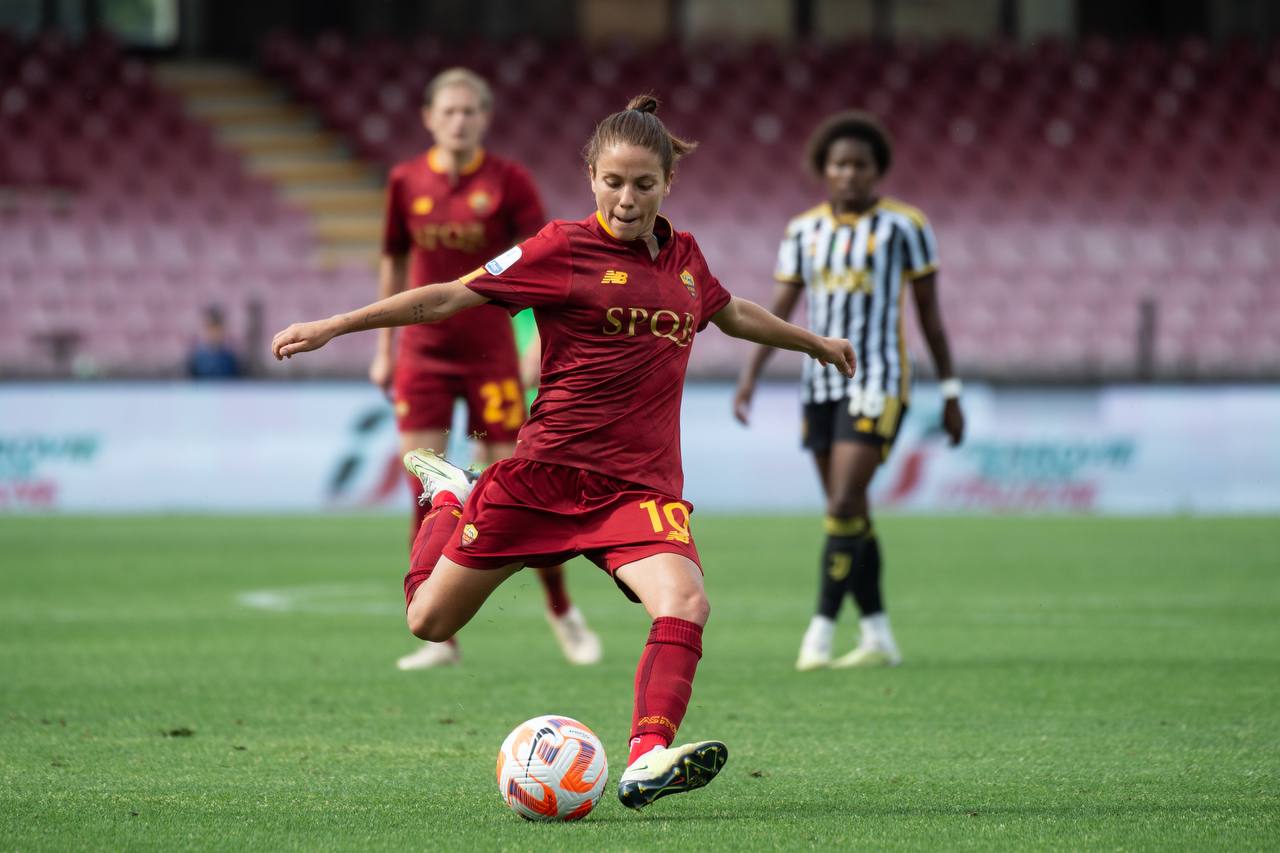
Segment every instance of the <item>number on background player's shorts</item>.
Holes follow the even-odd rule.
[[[509,430],[518,430],[525,418],[523,391],[518,380],[514,379],[485,382],[479,386],[479,392],[484,402],[483,417],[487,427],[501,426]]]
[[[886,458],[896,439],[907,408],[897,397],[887,396],[878,391],[867,393],[855,388],[856,393],[844,399],[822,403],[808,403],[803,406],[802,443],[805,448],[818,453],[828,452],[834,443],[840,441],[852,441],[881,447]]]
[[[397,373],[394,391],[397,422],[400,430],[446,429],[451,425],[454,403],[459,397],[466,400],[468,411],[468,433],[487,442],[498,443],[513,443],[526,417],[523,387],[515,376],[498,376],[442,375],[424,371],[409,372]]]

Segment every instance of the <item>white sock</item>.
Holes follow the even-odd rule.
[[[828,650],[832,648],[836,624],[834,620],[819,614],[813,616],[804,636],[802,643],[806,648],[815,648]]]
[[[860,644],[890,646],[894,643],[887,613],[882,612],[861,618],[859,622],[861,634],[860,639]]]

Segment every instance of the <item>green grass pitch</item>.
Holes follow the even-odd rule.
[[[792,662],[815,595],[819,519],[700,517],[694,521],[714,610],[683,738],[725,740],[732,757],[712,786],[633,813],[618,805],[611,786],[593,815],[577,825],[534,825],[518,819],[499,800],[493,775],[496,750],[508,730],[528,716],[555,712],[579,717],[604,738],[615,782],[624,760],[634,666],[649,620],[590,565],[574,563],[570,588],[605,643],[606,661],[596,668],[574,668],[562,661],[543,619],[540,589],[529,572],[512,579],[463,633],[464,666],[426,673],[398,673],[392,660],[414,646],[400,615],[405,522],[396,518],[0,518],[0,849],[440,850],[873,849],[1280,849],[1280,523],[1277,519],[887,518],[879,522],[887,563],[887,595],[906,662],[896,670],[795,673]],[[845,611],[839,645],[852,643],[852,614]]]

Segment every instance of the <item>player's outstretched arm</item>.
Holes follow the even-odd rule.
[[[379,264],[378,298],[383,299],[404,291],[408,289],[409,273],[409,254],[383,254]],[[369,374],[371,382],[389,395],[393,376],[395,359],[394,330],[387,328],[379,331],[374,358],[370,365]]]
[[[774,351],[772,347],[761,345],[756,347],[741,372],[732,405],[734,417],[744,425],[748,424],[751,401],[754,395],[756,383],[765,364]],[[770,312],[783,320],[789,320],[802,292],[802,285],[790,282],[778,282],[775,288],[774,302]]]
[[[728,304],[711,318],[720,329],[730,336],[769,346],[802,352],[825,364],[833,364],[845,377],[852,377],[855,369],[855,357],[850,343],[846,339],[821,337],[803,328],[785,321],[749,300],[733,297]]]
[[[352,312],[335,315],[327,319],[293,324],[275,335],[272,344],[273,355],[279,360],[297,353],[318,349],[334,337],[359,331],[441,321],[463,310],[486,303],[488,299],[466,287],[462,280],[416,288],[385,298]]]

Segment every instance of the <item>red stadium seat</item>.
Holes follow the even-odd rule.
[[[1156,299],[1158,369],[1247,373],[1280,366],[1280,301],[1273,280],[1280,263],[1280,160],[1272,142],[1280,130],[1280,48],[1230,44],[1039,40],[1031,46],[946,40],[935,44],[673,44],[595,48],[523,40],[502,46],[448,43],[431,34],[406,42],[328,34],[312,40],[277,32],[262,42],[260,65],[366,156],[387,166],[426,147],[416,108],[429,76],[449,64],[468,64],[491,77],[500,106],[520,101],[521,110],[498,109],[493,130],[494,149],[531,166],[552,216],[581,217],[590,204],[577,151],[597,118],[643,87],[659,92],[670,127],[701,142],[703,148],[683,165],[669,211],[678,226],[694,229],[714,269],[735,292],[768,302],[774,251],[787,217],[822,199],[822,188],[801,171],[804,138],[826,113],[856,105],[876,110],[897,139],[897,163],[885,187],[928,213],[940,240],[943,300],[961,362],[997,372],[1085,376],[1133,371],[1139,300]],[[269,184],[247,178],[242,163],[151,82],[146,65],[100,35],[76,45],[54,33],[26,43],[0,37],[0,297],[5,323],[22,325],[48,315],[48,307],[23,302],[35,265],[52,265],[60,294],[88,268],[101,268],[111,285],[94,292],[120,300],[132,324],[165,326],[181,305],[172,296],[229,303],[253,293],[266,300],[269,324],[369,296],[373,273],[359,264],[322,275],[308,255],[312,239],[306,217],[283,203]],[[85,343],[101,361],[145,372],[173,371],[184,340],[155,329],[156,349],[89,329]],[[741,360],[739,349],[712,334],[694,355],[698,369],[730,374]],[[325,353],[313,369],[360,374],[367,347],[358,342]],[[0,352],[0,366],[36,363],[37,345],[22,337]]]

